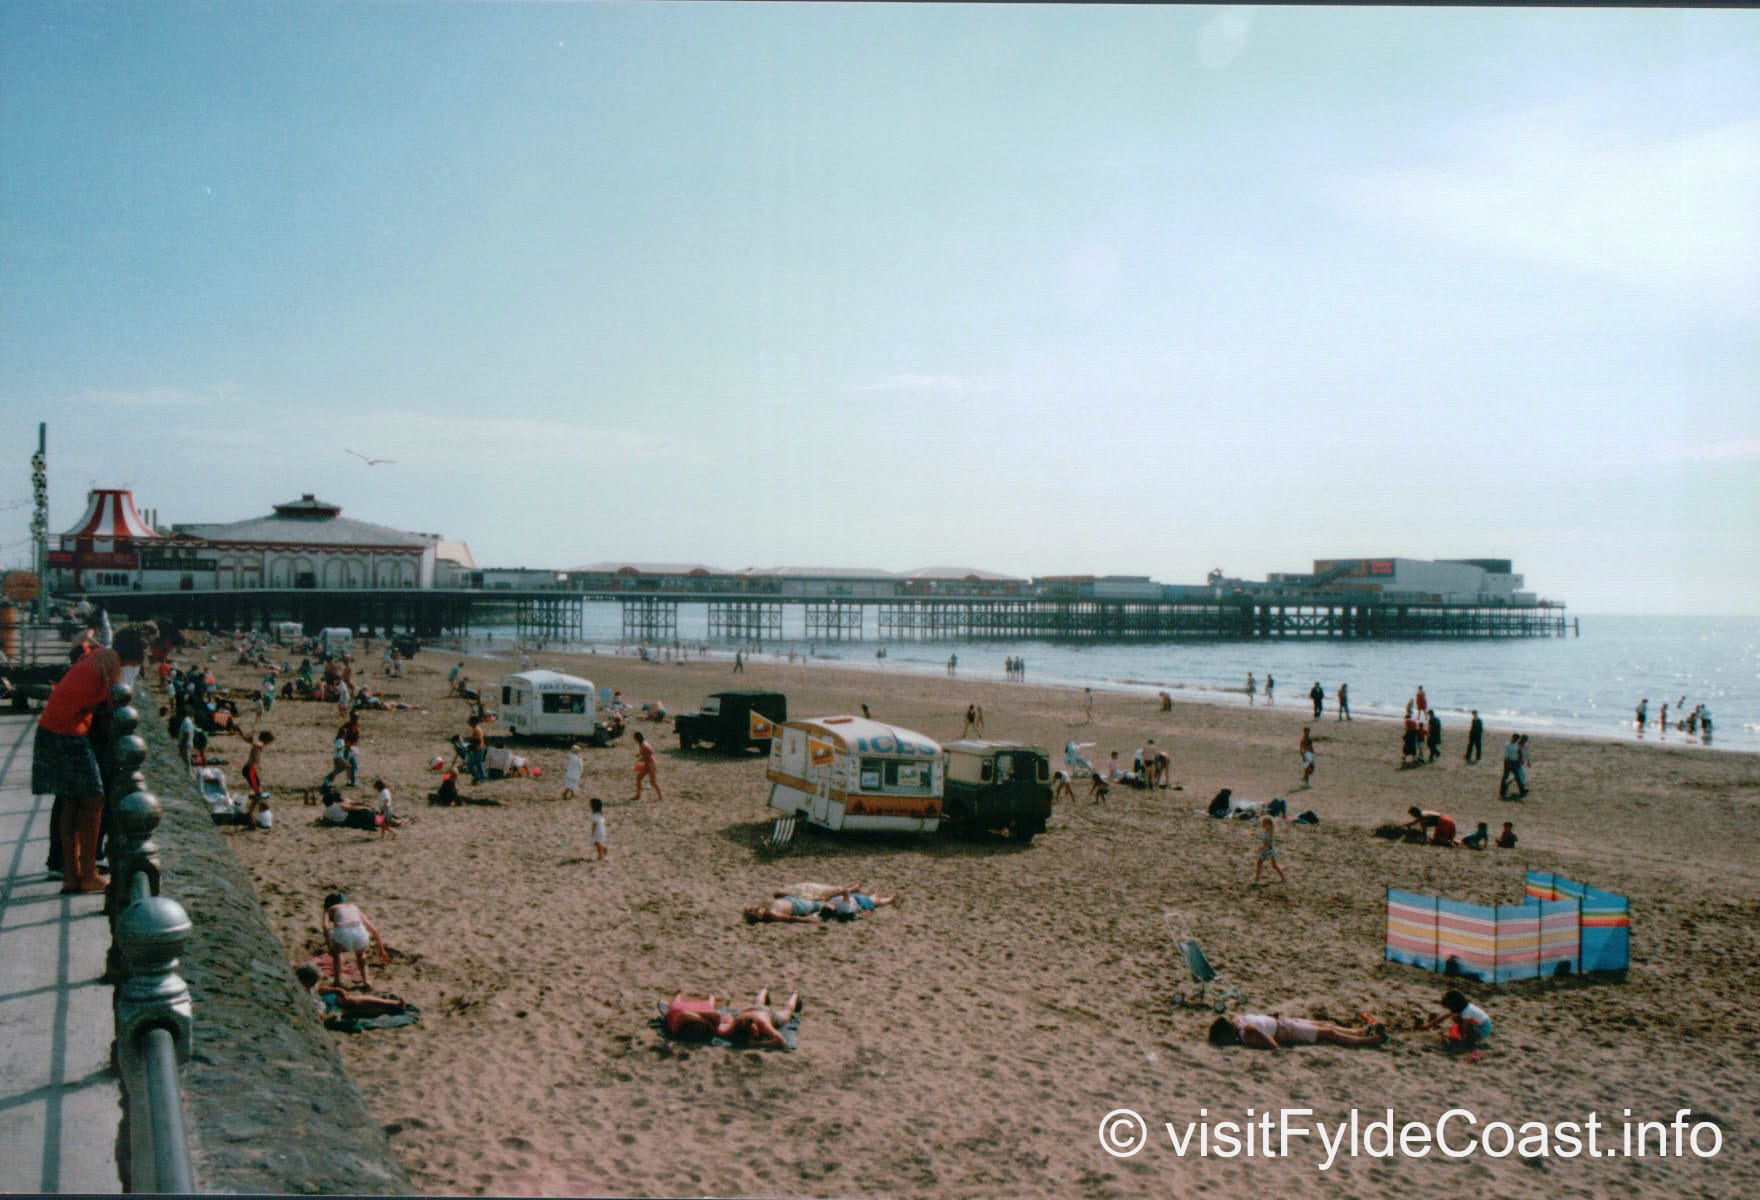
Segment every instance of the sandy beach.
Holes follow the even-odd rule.
[[[527,750],[545,774],[466,788],[498,807],[430,808],[431,761],[466,724],[464,702],[445,699],[445,672],[460,656],[425,649],[399,679],[383,680],[376,650],[362,648],[356,675],[419,710],[364,713],[359,796],[382,774],[411,823],[396,839],[316,826],[297,794],[329,769],[335,706],[286,700],[243,724],[276,732],[263,774],[277,799],[273,833],[226,830],[293,962],[318,951],[322,895],[340,887],[383,929],[394,955],[374,981],[423,1007],[421,1025],[340,1038],[351,1071],[413,1180],[427,1193],[943,1197],[1122,1197],[1149,1194],[1736,1196],[1760,1194],[1760,1049],[1751,999],[1760,980],[1760,755],[1550,738],[1533,745],[1532,795],[1522,804],[1496,800],[1503,727],[1487,727],[1485,761],[1463,764],[1464,728],[1451,728],[1439,763],[1402,771],[1394,723],[1318,721],[1316,787],[1296,793],[1305,699],[1248,709],[1097,693],[1092,726],[1070,690],[756,661],[736,677],[725,660],[646,664],[630,657],[538,655],[539,661],[681,712],[728,686],[779,688],[797,718],[858,709],[945,742],[959,736],[966,704],[982,705],[989,734],[1061,749],[1072,738],[1127,759],[1149,737],[1172,753],[1174,791],[1113,790],[1106,804],[1060,804],[1047,833],[1025,848],[1001,838],[802,836],[785,852],[769,851],[764,760],[681,752],[669,725],[632,724],[657,742],[664,799],[632,802],[632,741],[587,751],[582,797],[559,803],[564,748]],[[1468,987],[1496,1021],[1494,1047],[1476,1064],[1448,1057],[1414,1025],[1435,1012],[1444,977],[1382,963],[1385,886],[1484,903],[1520,901],[1525,868],[1554,871],[1631,897],[1633,962],[1629,980]],[[1306,1107],[1317,1121],[1381,1119],[1390,1106],[1401,1123],[1466,1108],[1482,1122],[1603,1121],[1602,1145],[1618,1147],[1621,1116],[1669,1122],[1682,1107],[1718,1129],[1716,1158],[1463,1157],[1326,1158],[1315,1138],[1293,1141],[1289,1158],[1176,1156],[1160,1126]],[[1216,1049],[1203,1040],[1212,1014],[1169,1005],[1188,979],[1168,926],[1196,936],[1253,1011],[1345,1021],[1374,1012],[1394,1033],[1386,1048]],[[657,1003],[679,988],[746,998],[762,986],[807,998],[796,1052],[744,1052],[669,1044],[647,1025]],[[739,911],[784,884],[812,879],[898,892],[900,903],[845,926],[744,925]],[[1519,848],[1485,853],[1395,844],[1369,836],[1412,804],[1518,829]],[[1278,830],[1287,883],[1251,889],[1258,830],[1202,811],[1220,787],[1252,800],[1284,796],[1322,821]],[[1139,1111],[1156,1131],[1142,1154],[1115,1159],[1099,1145],[1101,1117],[1120,1107]],[[587,796],[605,799],[610,857],[594,862],[586,833]],[[507,659],[469,658],[465,670],[482,685],[515,668]],[[245,687],[261,675],[221,653],[219,681]],[[219,744],[235,780],[242,743]],[[1472,696],[1431,696],[1439,706],[1471,705]]]

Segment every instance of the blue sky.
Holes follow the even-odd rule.
[[[50,422],[52,533],[75,522],[88,486],[128,486],[166,522],[238,520],[310,491],[364,519],[463,539],[487,565],[567,566],[602,559],[1123,573],[1195,583],[1213,566],[1250,579],[1339,556],[1512,557],[1533,588],[1583,611],[1760,613],[1760,12],[686,4],[42,4],[0,5],[0,444],[16,447],[0,479],[0,562],[24,562],[35,423]],[[369,469],[346,450],[398,461]]]

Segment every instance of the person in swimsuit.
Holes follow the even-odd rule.
[[[821,899],[811,899],[802,896],[778,893],[766,904],[746,908],[743,915],[746,923],[774,922],[819,924],[822,914],[832,902],[851,895],[854,889],[842,889]]]
[[[1312,787],[1312,778],[1315,767],[1315,751],[1310,727],[1305,726],[1300,742],[1300,754],[1303,765],[1303,771],[1299,787],[1306,789]]]
[[[769,1001],[769,992],[766,987],[757,994],[753,1005],[741,1010],[732,1017],[726,1035],[731,1040],[755,1046],[786,1047],[787,1043],[780,1029],[800,1010],[799,993],[791,994],[788,1000],[780,1006],[772,1006]]]
[[[1075,797],[1069,772],[1064,769],[1057,769],[1054,773],[1054,800],[1066,799],[1074,803]]]
[[[252,800],[259,798],[264,794],[260,773],[262,753],[265,748],[274,742],[275,736],[272,731],[261,731],[252,738],[238,730],[240,737],[248,738],[250,750],[243,772]]]
[[[637,755],[635,767],[635,793],[631,801],[639,800],[642,793],[642,786],[644,779],[651,785],[657,800],[664,800],[657,778],[657,763],[652,745],[647,742],[641,731],[634,733]]]
[[[1352,1047],[1369,1047],[1383,1045],[1389,1039],[1385,1027],[1378,1022],[1368,1021],[1366,1029],[1361,1031],[1327,1022],[1265,1014],[1242,1013],[1215,1018],[1209,1030],[1209,1041],[1216,1046],[1242,1045],[1253,1048],[1276,1049],[1288,1046],[1323,1043]]]
[[[1275,842],[1275,820],[1269,816],[1265,816],[1260,819],[1261,831],[1261,846],[1257,859],[1253,887],[1261,884],[1264,866],[1269,862],[1281,882],[1288,882],[1278,863]]]
[[[367,966],[367,951],[370,946],[377,947],[379,964],[388,964],[389,958],[380,933],[368,918],[340,892],[332,892],[325,897],[324,927],[333,962],[334,983],[340,988],[342,981],[342,957],[345,952],[353,952],[361,976],[362,986],[368,989],[372,986]]]
[[[720,999],[713,993],[701,997],[689,996],[679,991],[669,1001],[662,1021],[668,1033],[680,1039],[706,1041],[716,1036],[724,1036],[731,1031],[733,1018],[719,1012]]]
[[[335,1017],[372,1017],[402,1013],[408,1006],[402,998],[394,995],[377,995],[366,992],[351,992],[337,985],[322,983],[322,974],[312,964],[303,964],[296,969],[296,977],[311,997],[320,1015],[326,1022]]]

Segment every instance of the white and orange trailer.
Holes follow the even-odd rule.
[[[831,716],[782,722],[772,740],[768,766],[769,806],[828,830],[934,832],[941,822],[944,766],[940,744],[919,733],[858,716]]]

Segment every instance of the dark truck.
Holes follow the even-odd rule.
[[[946,765],[942,805],[944,827],[965,831],[1006,829],[1011,840],[1025,844],[1044,831],[1052,809],[1051,763],[1045,748],[1010,742],[986,740],[961,740],[945,744]]]
[[[778,692],[754,690],[735,690],[715,693],[707,698],[698,712],[680,714],[673,718],[681,749],[689,750],[699,744],[708,744],[721,751],[743,753],[755,747],[768,752],[771,742],[770,728],[788,719],[786,696]]]

